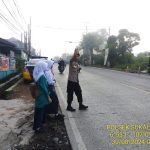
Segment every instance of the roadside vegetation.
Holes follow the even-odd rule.
[[[149,52],[147,51],[140,53],[136,56],[134,55],[133,50],[140,42],[140,34],[131,32],[126,29],[120,29],[118,33],[118,35],[110,35],[110,33],[108,33],[106,29],[102,29],[100,30],[95,32],[91,32],[84,34],[80,43],[78,46],[80,50],[81,52],[82,50],[81,60],[81,64],[88,66],[86,65],[101,67],[113,68],[114,69],[127,71],[132,72],[146,72],[150,73],[150,68],[149,70],[150,65]],[[67,54],[64,55],[67,57]],[[64,56],[63,54],[62,57]]]

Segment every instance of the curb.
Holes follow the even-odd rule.
[[[24,80],[22,78],[18,80],[15,84],[11,86],[3,92],[2,91],[2,96],[1,97],[6,100],[10,100],[11,98],[11,96],[13,93],[14,88]]]
[[[14,84],[19,80],[21,79],[21,74],[19,74],[11,78],[7,81],[6,82],[1,84],[0,87],[0,95],[4,93],[5,89],[6,90]]]
[[[56,88],[58,92],[57,92],[61,100],[59,101],[60,105],[60,108],[62,112],[65,116],[64,121],[66,129],[70,142],[72,149],[73,150],[87,150],[85,145],[83,141],[78,128],[71,112],[66,111],[67,101],[65,101],[65,98],[58,83],[55,84],[57,85]]]

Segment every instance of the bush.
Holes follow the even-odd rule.
[[[103,66],[104,64],[104,56],[102,55],[93,55],[93,57],[94,65],[98,65]]]
[[[22,72],[25,65],[25,60],[19,57],[17,57],[16,60],[16,69],[20,72]]]
[[[117,68],[121,70],[126,70],[128,65],[126,64],[118,64],[113,67],[116,68]]]

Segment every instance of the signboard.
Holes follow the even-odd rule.
[[[14,52],[12,51],[10,51],[10,69],[14,69],[12,70],[16,69],[16,61],[14,56],[15,56]]]
[[[0,56],[0,70],[9,70],[9,58],[5,56]]]
[[[13,51],[10,51],[10,57],[13,58],[15,57],[15,55]]]
[[[10,58],[10,69],[11,69],[15,70],[16,68],[16,60],[14,58]]]

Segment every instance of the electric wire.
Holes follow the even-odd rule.
[[[14,1],[16,0],[13,0],[15,6],[20,17],[22,19],[27,26],[27,24],[25,20],[24,17],[19,9],[19,8],[16,2]]]
[[[56,30],[60,30],[64,31],[62,30],[67,31],[71,31],[69,30],[74,31],[83,31],[88,32],[86,31],[85,30],[84,26],[83,28],[66,28],[58,27],[48,26],[44,26],[38,25],[35,27],[40,28],[47,29]],[[93,28],[94,27],[89,27],[88,26],[88,31],[93,31],[97,30],[97,31],[101,29],[99,27],[99,29],[95,27]],[[86,29],[86,30],[87,30],[87,29]]]
[[[25,30],[24,27],[23,23],[24,24],[22,21],[22,20],[18,14],[17,16],[18,12],[14,10],[17,10],[15,8],[17,7],[14,8],[11,3],[10,0],[8,0],[9,5],[12,11],[12,12],[17,20],[18,20],[18,24],[24,29],[22,30]],[[17,13],[17,14],[16,15],[16,13]]]
[[[20,26],[18,22],[12,14],[10,10],[8,8],[4,1],[2,0],[2,1],[4,5],[8,11],[10,15],[11,15],[14,20],[23,31],[25,30]]]
[[[18,28],[11,21],[9,21],[9,19],[7,19],[8,17],[2,10],[0,10],[1,19],[4,20],[6,22],[6,24],[8,24],[11,25],[12,28],[14,28],[17,32],[23,32]],[[2,13],[1,12],[2,12]],[[3,13],[3,14],[2,13]],[[3,15],[4,14],[4,15]],[[7,17],[7,18],[6,18]]]
[[[2,22],[6,22],[5,23],[11,31],[17,35],[19,35],[18,31],[15,31],[17,30],[13,27],[11,26],[13,25],[8,24],[8,20],[3,18],[3,15],[2,17],[0,13],[1,22],[4,21]]]

